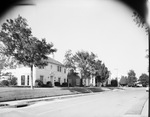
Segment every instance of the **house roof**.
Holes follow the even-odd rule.
[[[65,66],[63,64],[56,60],[52,58],[48,57],[48,62],[51,63],[62,66]]]

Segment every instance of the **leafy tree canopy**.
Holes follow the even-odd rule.
[[[128,81],[127,76],[121,76],[120,82],[119,80],[120,85],[127,85]]]
[[[136,75],[134,71],[135,70],[130,70],[128,73],[128,85],[134,85],[134,84],[137,80]]]
[[[149,84],[149,76],[146,74],[145,73],[141,74],[141,76],[139,78],[140,83],[143,84]]]
[[[56,49],[53,49],[53,44],[51,43],[52,44],[47,43],[45,39],[42,39],[40,40],[32,35],[32,32],[30,27],[28,27],[27,20],[19,15],[16,19],[12,20],[13,19],[7,19],[5,23],[2,24],[2,27],[0,33],[0,41],[4,46],[4,47],[0,49],[0,53],[8,57],[12,57],[20,64],[22,64],[31,68],[31,88],[33,88],[33,66],[37,66],[38,67],[47,65],[47,63],[46,59],[48,59],[48,55],[54,52],[56,52]]]
[[[7,20],[6,21],[6,22],[2,24],[2,28],[0,34],[0,40],[4,45],[5,46],[3,49],[3,54],[7,56],[12,56],[21,64],[29,66],[36,65],[34,66],[46,65],[46,61],[43,60],[46,59],[47,59],[47,55],[53,53],[51,52],[56,52],[56,49],[52,49],[53,45],[52,43],[50,44],[46,43],[46,39],[38,40],[38,38],[32,36],[31,28],[28,27],[27,20],[19,15],[16,19],[12,20],[13,19]]]
[[[82,79],[83,78],[91,78],[89,77],[94,76],[96,77],[96,81],[98,82],[102,82],[106,80],[109,76],[110,73],[104,63],[102,65],[102,61],[98,59],[97,60],[97,55],[92,52],[90,53],[86,51],[79,51],[74,54],[74,55],[70,52],[72,51],[70,50],[66,52],[65,59],[65,65],[70,68],[76,68],[73,70],[78,69],[80,71]]]

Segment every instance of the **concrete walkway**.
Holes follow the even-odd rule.
[[[123,115],[122,117],[149,117],[148,115],[149,115],[149,99],[148,98],[146,102],[144,102],[143,106],[141,107],[141,110],[140,109],[138,113],[136,112],[135,113],[131,113],[130,114],[128,113],[128,114]],[[136,108],[138,108],[138,106]],[[141,106],[141,105],[140,105]],[[141,112],[140,111],[141,111]],[[140,112],[140,113],[139,112]]]
[[[149,115],[149,111],[148,113],[149,109],[149,99],[148,99],[145,104],[142,111],[141,116],[144,117],[149,117],[146,115]]]

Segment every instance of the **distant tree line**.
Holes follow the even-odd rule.
[[[137,83],[140,84],[145,87],[146,86],[149,84],[149,76],[147,74],[143,73],[141,75],[139,78],[137,78],[135,73],[134,70],[130,70],[128,73],[128,76],[121,76],[121,78],[119,82],[120,85],[125,86],[130,86],[128,87],[132,86],[136,86]]]

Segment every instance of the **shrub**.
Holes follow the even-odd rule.
[[[64,82],[63,84],[62,82],[62,87],[68,87],[68,83]]]
[[[1,80],[1,85],[4,86],[9,86],[9,81],[7,80],[3,80],[2,82]]]
[[[55,82],[55,86],[60,86],[60,82]]]
[[[13,86],[17,85],[17,78],[13,77],[9,82],[10,85],[15,85]]]
[[[35,81],[35,86],[38,87],[42,87],[43,85],[43,81],[42,81],[38,79]]]
[[[111,86],[117,87],[118,85],[118,81],[114,79],[112,80],[111,81]]]
[[[46,83],[46,87],[52,87],[52,83],[53,82],[49,81]]]

